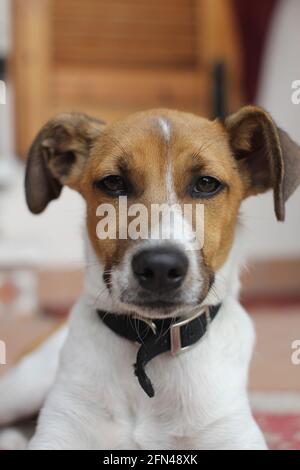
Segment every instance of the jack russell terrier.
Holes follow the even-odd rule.
[[[300,183],[300,149],[285,132],[277,128],[268,113],[258,107],[246,106],[224,121],[211,121],[191,114],[164,109],[142,112],[110,125],[82,114],[61,114],[45,125],[36,138],[29,152],[25,184],[28,207],[35,214],[42,212],[50,201],[58,197],[64,184],[78,191],[86,201],[86,268],[84,292],[72,310],[68,326],[62,327],[35,351],[26,357],[0,381],[0,422],[3,426],[41,410],[36,432],[29,445],[32,449],[266,449],[265,440],[251,413],[247,393],[248,368],[254,342],[252,322],[238,300],[240,255],[239,209],[244,198],[273,189],[276,217],[284,221],[284,203]],[[199,250],[192,249],[193,225],[185,220],[185,234],[171,239],[156,237],[99,237],[97,208],[104,203],[118,209],[121,196],[127,197],[129,204],[141,204],[148,209],[154,204],[190,204],[194,212],[199,204],[204,206],[204,241]],[[180,211],[174,211],[172,230],[184,219]],[[117,221],[117,235],[122,225]]]

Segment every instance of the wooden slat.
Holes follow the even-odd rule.
[[[13,10],[13,54],[11,60],[12,77],[14,86],[15,98],[15,115],[17,142],[17,152],[24,157],[28,148],[30,142],[45,120],[49,109],[50,97],[49,79],[51,74],[50,69],[51,68],[49,55],[50,47],[50,33],[49,14],[50,0],[14,0],[12,4]]]
[[[194,0],[153,0],[149,1],[143,0],[85,0],[84,3],[80,0],[53,0],[53,11],[59,14],[67,15],[70,17],[78,14],[79,15],[85,17],[94,17],[100,14],[100,18],[109,19],[115,19],[122,18],[126,19],[131,18],[138,18],[141,16],[146,19],[149,15],[168,14],[171,16],[188,15],[190,10],[193,6]]]
[[[176,107],[181,106],[196,107],[198,102],[202,101],[205,90],[202,85],[203,77],[195,74],[193,70],[185,71],[163,70],[159,71],[139,69],[131,69],[87,68],[61,67],[56,68],[56,74],[52,78],[52,87],[55,91],[57,102],[74,103],[79,101],[88,103],[98,101],[100,106],[133,106],[142,107],[165,106]]]
[[[150,68],[155,67],[163,67],[167,68],[172,66],[185,67],[193,67],[194,63],[194,55],[185,51],[181,51],[181,47],[177,46],[176,50],[169,48],[159,48],[154,45],[147,48],[147,54],[144,53],[144,47],[129,46],[128,44],[123,44],[128,48],[122,55],[122,50],[118,44],[110,42],[109,46],[100,50],[97,44],[86,44],[81,46],[77,46],[73,44],[69,46],[65,43],[65,49],[60,52],[58,64],[80,65],[85,66],[98,64],[104,66],[110,65],[113,66],[137,66]],[[89,54],[85,54],[88,48]]]
[[[86,64],[125,64],[135,66],[193,66],[195,59],[195,22],[193,14],[193,0],[167,2],[141,0],[137,1],[131,0],[124,1],[116,0],[86,0],[84,5],[76,0],[53,0],[52,21],[54,43],[53,48],[53,56],[56,63],[73,65]]]

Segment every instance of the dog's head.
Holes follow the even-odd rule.
[[[121,311],[132,311],[149,316],[169,315],[181,308],[192,307],[203,302],[214,282],[214,277],[224,264],[232,246],[240,203],[247,197],[273,189],[276,216],[280,220],[284,220],[284,204],[300,182],[300,149],[283,130],[278,129],[268,114],[260,108],[248,106],[227,118],[224,124],[218,121],[212,121],[189,114],[170,110],[153,110],[135,114],[119,122],[109,125],[82,114],[61,114],[45,125],[30,148],[25,182],[27,203],[33,213],[41,213],[50,201],[58,197],[64,184],[76,190],[85,198],[87,206],[87,227],[90,240],[99,262],[107,291]],[[194,216],[200,203],[204,209],[204,242],[197,251],[191,249],[195,217],[188,222],[180,209],[188,204]],[[167,228],[160,215],[153,226],[152,207],[162,204],[172,208]],[[102,237],[99,228],[99,215],[107,212],[110,206],[113,210],[106,222],[112,224],[112,236]],[[145,226],[133,217],[141,214],[149,216]],[[144,233],[144,237],[129,236],[130,226],[136,228],[135,233]],[[126,195],[128,212],[118,212]],[[175,236],[167,239],[161,235],[169,228]],[[186,228],[176,235],[179,224]],[[139,209],[131,210],[133,205],[140,203]],[[153,236],[159,230],[160,236]]]

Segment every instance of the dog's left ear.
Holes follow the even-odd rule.
[[[94,141],[100,134],[104,126],[104,122],[81,113],[70,113],[66,114],[60,114],[44,125],[34,140],[29,150],[25,178],[25,191],[27,204],[32,213],[38,214],[43,211],[51,200],[58,198],[64,184],[74,189],[78,189],[78,182],[80,178],[82,170],[88,158],[90,149]]]
[[[285,216],[285,203],[300,183],[300,147],[289,137],[287,133],[277,127],[268,113],[259,107],[251,106],[245,106],[235,113],[229,116],[225,122],[225,126],[229,134],[230,145],[237,161],[243,178],[246,190],[246,197],[267,191],[273,188],[275,212],[278,220],[283,221]]]

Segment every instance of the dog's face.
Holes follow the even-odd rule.
[[[33,212],[40,213],[51,199],[57,198],[64,183],[81,193],[87,204],[87,225],[89,237],[102,268],[103,278],[110,296],[125,311],[133,311],[149,317],[154,316],[172,315],[180,309],[197,305],[203,302],[213,284],[215,274],[225,262],[232,245],[240,204],[247,196],[273,189],[276,215],[281,221],[284,216],[284,202],[299,183],[300,150],[285,134],[277,129],[267,113],[258,108],[246,107],[222,123],[201,118],[190,114],[167,110],[155,110],[135,114],[122,121],[106,126],[101,122],[80,114],[60,115],[41,130],[30,150],[26,178],[26,190],[28,205]],[[142,205],[148,215],[145,237],[129,237],[127,228],[133,220],[133,212],[125,215],[127,230],[124,238],[124,217],[119,216],[121,198],[126,196],[128,208],[138,203]],[[99,210],[105,204],[115,209],[115,237],[102,238],[98,236]],[[204,206],[203,243],[198,250],[192,249],[192,239],[196,228],[195,217],[199,203]],[[159,218],[154,224],[152,209],[156,204],[166,204],[172,217],[167,219],[169,226]],[[188,222],[180,209],[189,204],[193,217]],[[166,239],[163,235],[166,228],[171,229],[173,237]]]

